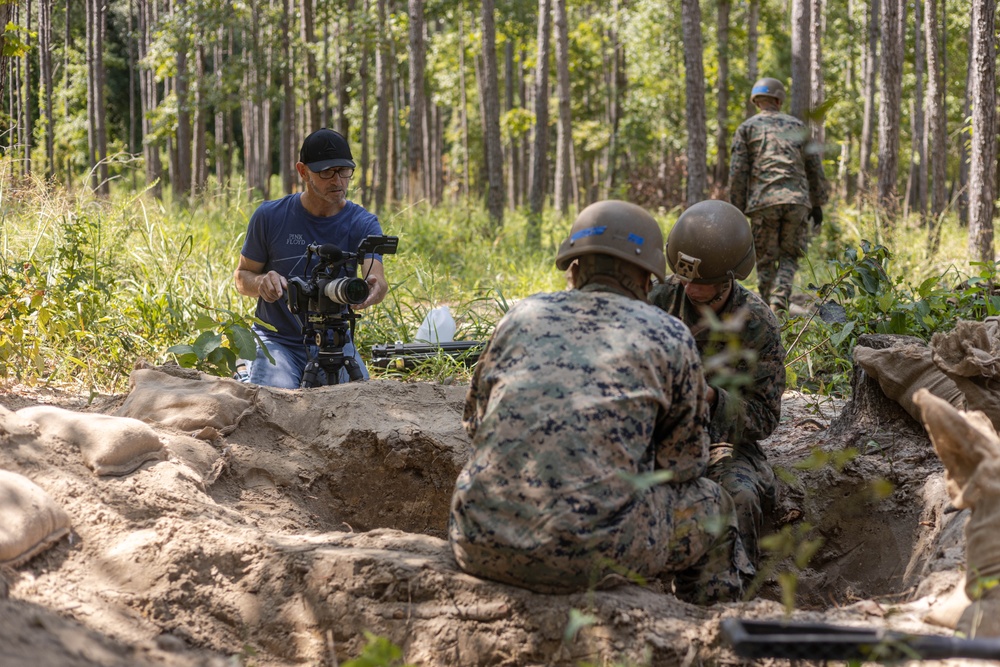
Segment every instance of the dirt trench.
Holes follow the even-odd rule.
[[[64,444],[7,435],[0,466],[29,476],[64,506],[74,522],[74,537],[19,568],[2,572],[10,594],[0,601],[0,646],[16,665],[219,664],[334,665],[361,653],[369,631],[400,645],[408,662],[427,665],[730,664],[735,659],[718,636],[718,619],[734,615],[755,618],[783,618],[776,575],[763,577],[759,599],[705,608],[684,604],[659,587],[628,585],[613,590],[565,596],[545,596],[471,577],[457,570],[444,538],[453,483],[470,447],[460,424],[464,387],[387,380],[304,391],[258,390],[253,408],[230,432],[207,441],[173,429],[156,427],[171,456],[122,478],[97,478],[78,461],[78,453]],[[808,463],[845,448],[828,429],[844,403],[790,393],[785,395],[782,424],[765,445],[782,479],[772,530],[787,532],[793,545],[821,537],[823,544],[801,570],[785,557],[776,566],[797,571],[796,618],[885,626],[928,633],[949,631],[923,622],[927,612],[960,578],[962,513],[947,513],[941,466],[920,434],[886,440],[835,465]],[[95,408],[111,414],[122,404],[121,396]],[[0,403],[16,408],[17,400],[0,397]]]

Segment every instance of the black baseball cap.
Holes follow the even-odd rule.
[[[309,135],[303,142],[300,152],[299,161],[303,163],[313,172],[319,172],[332,167],[356,167],[349,145],[345,137],[337,132],[323,127]]]

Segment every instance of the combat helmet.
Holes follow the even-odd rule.
[[[716,200],[706,200],[693,205],[683,212],[668,235],[666,253],[671,270],[682,281],[700,284],[717,284],[733,278],[739,280],[745,279],[753,269],[756,259],[752,233],[746,217],[739,209],[727,202]]]
[[[786,96],[784,85],[777,79],[770,77],[766,77],[758,80],[754,85],[752,89],[750,98],[751,102],[755,102],[757,97],[761,97],[765,96],[774,98],[778,100],[779,104],[783,104]]]
[[[578,215],[571,228],[569,236],[561,245],[556,258],[556,266],[561,270],[567,269],[572,261],[581,256],[591,254],[602,254],[616,257],[636,265],[663,280],[666,272],[666,263],[663,252],[663,236],[658,224],[652,216],[640,206],[619,200],[606,200],[589,205]]]

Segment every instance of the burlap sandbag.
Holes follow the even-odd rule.
[[[132,372],[130,379],[130,392],[123,405],[116,411],[115,415],[131,417],[193,433],[210,439],[219,434],[225,435],[235,429],[242,418],[252,412],[255,406],[256,388],[232,380],[205,376],[195,379],[181,378],[153,369],[140,369]]]
[[[70,526],[69,517],[48,495],[45,491],[23,476],[6,470],[0,470],[0,565],[16,566],[29,560],[55,543],[69,532]]]
[[[957,386],[964,394],[968,410],[982,411],[991,421],[995,429],[1000,430],[1000,318],[991,317],[982,322],[961,320],[951,332],[935,334],[930,343],[934,362]]]
[[[876,380],[886,396],[897,402],[919,423],[921,417],[920,410],[912,401],[913,393],[924,387],[934,395],[948,402],[957,409],[965,409],[965,399],[954,381],[935,365],[930,348],[925,345],[899,345],[883,349],[856,346],[854,350],[854,360],[867,374]]]
[[[165,451],[157,433],[147,423],[134,419],[97,414],[79,413],[52,406],[43,405],[20,409],[17,413],[19,417],[37,424],[42,434],[59,438],[79,448],[86,465],[99,475],[124,475],[132,472],[148,461],[165,460]]]

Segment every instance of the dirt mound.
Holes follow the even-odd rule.
[[[360,653],[368,630],[401,645],[409,662],[431,665],[565,665],[619,661],[659,665],[727,662],[735,659],[720,643],[716,622],[724,616],[779,617],[782,606],[770,599],[704,608],[687,605],[658,588],[629,585],[610,591],[551,597],[470,577],[457,571],[444,538],[451,490],[470,446],[460,424],[465,387],[383,380],[308,390],[257,390],[250,409],[226,435],[188,423],[188,432],[153,421],[168,456],[124,477],[97,477],[71,443],[0,424],[0,467],[29,477],[63,507],[72,521],[72,536],[19,568],[3,570],[0,599],[0,647],[6,665],[210,665],[238,663],[262,665],[333,665]],[[926,439],[908,438],[849,457],[838,469],[831,461],[844,445],[829,437],[827,426],[843,405],[788,393],[781,425],[768,444],[774,463],[784,470],[777,531],[785,530],[793,547],[818,536],[825,540],[799,578],[799,618],[864,624],[928,633],[949,631],[921,621],[928,610],[961,577],[961,514],[946,514],[942,470]],[[17,409],[28,403],[21,397],[0,396],[0,404]],[[113,415],[125,401],[124,396],[95,408]],[[781,598],[773,576],[762,588],[764,597]]]

